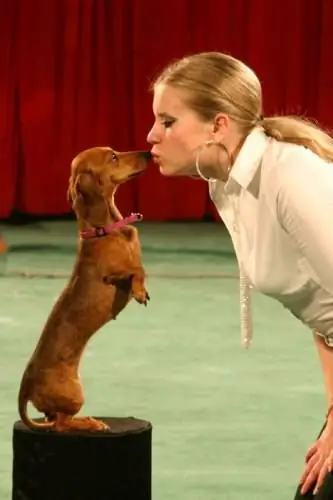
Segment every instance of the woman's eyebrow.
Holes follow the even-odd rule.
[[[156,115],[160,118],[173,118],[173,116],[164,112],[160,113],[159,113]]]

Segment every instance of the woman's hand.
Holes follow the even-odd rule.
[[[301,487],[301,494],[303,495],[309,491],[309,489],[315,485],[313,494],[317,494],[324,481],[326,475],[333,470],[333,422],[329,421],[326,426],[320,437],[318,439],[309,449],[306,455],[306,466],[300,481]]]

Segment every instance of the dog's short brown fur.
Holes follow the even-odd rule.
[[[1,234],[0,235],[0,255],[3,254],[5,254],[7,252],[8,248],[6,243],[5,240]]]
[[[54,429],[58,431],[81,430],[93,431],[107,429],[104,423],[89,417],[76,416],[84,404],[84,396],[78,373],[79,363],[86,345],[91,336],[123,310],[132,297],[141,304],[147,304],[149,297],[144,285],[145,273],[142,265],[140,245],[137,229],[130,224],[105,236],[79,240],[76,260],[69,282],[56,302],[47,321],[35,350],[24,372],[21,383],[18,403],[21,420],[30,428],[45,429]],[[139,174],[144,171],[150,158],[150,154],[146,152],[119,153],[107,147],[96,147],[81,152],[72,162],[68,196],[77,218],[79,230],[105,226],[122,218],[114,203],[114,195],[118,185]],[[46,422],[38,422],[28,417],[27,408],[29,400],[46,418]]]

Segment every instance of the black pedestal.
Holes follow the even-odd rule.
[[[60,433],[42,430],[32,431],[19,421],[14,424],[13,435],[13,477],[12,500],[151,500],[151,464],[152,426],[149,422],[133,418],[110,418],[98,417],[110,426],[110,431],[95,433],[80,432]]]

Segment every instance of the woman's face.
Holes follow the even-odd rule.
[[[172,87],[164,85],[159,85],[155,88],[153,102],[153,112],[155,117],[155,121],[147,137],[148,142],[153,146],[151,151],[156,163],[158,163],[162,174],[167,176],[186,175],[196,175],[195,158],[196,150],[203,142],[208,140],[213,127],[212,123],[203,122],[192,110],[187,107],[182,97],[182,91]]]

